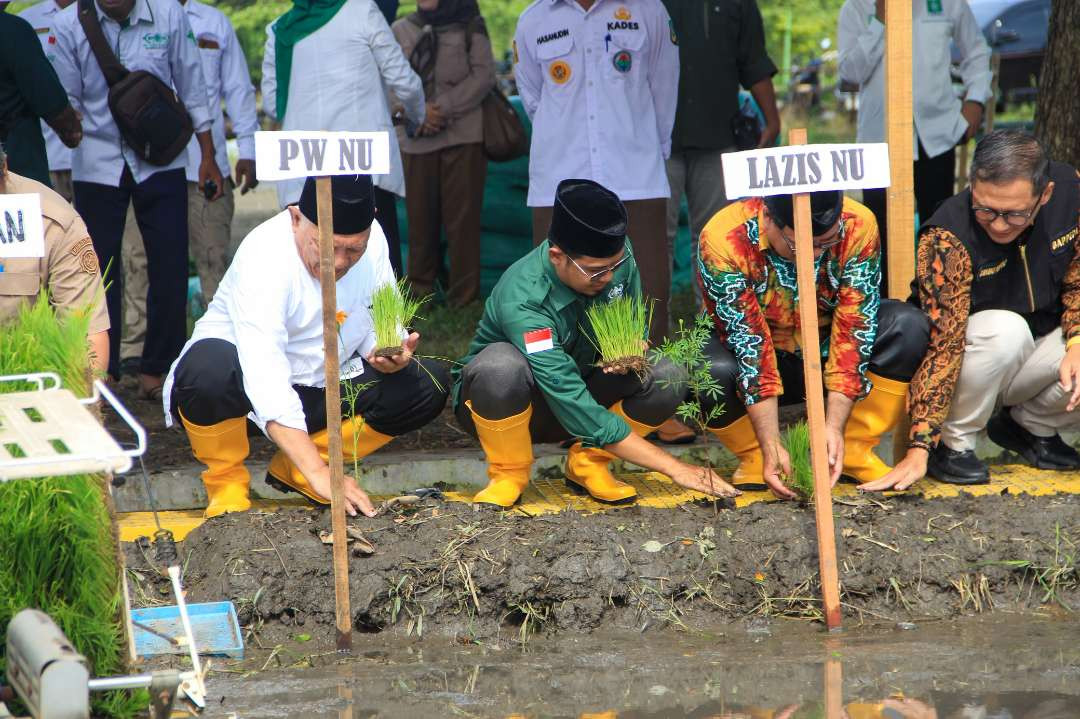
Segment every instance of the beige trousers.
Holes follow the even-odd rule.
[[[1080,423],[1080,412],[1065,412],[1069,397],[1058,381],[1059,367],[1065,355],[1065,345],[1060,327],[1039,339],[1033,339],[1027,324],[1019,314],[1003,310],[987,310],[971,315],[968,323],[962,368],[948,415],[942,429],[942,439],[949,448],[959,451],[974,449],[978,432],[986,426],[999,400],[1006,407],[1010,407],[1013,419],[1035,436],[1052,437],[1059,429]]]
[[[193,259],[199,276],[205,305],[209,303],[231,259],[231,224],[234,212],[234,200],[233,183],[227,179],[222,197],[210,203],[192,181],[188,183],[189,256]],[[123,331],[120,354],[121,359],[140,358],[146,330],[147,262],[144,245],[134,216],[133,206],[129,205],[122,242],[122,254],[124,278],[123,305]]]

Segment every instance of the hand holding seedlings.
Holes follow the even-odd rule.
[[[645,354],[649,344],[643,339],[650,325],[652,312],[652,302],[641,298],[625,295],[609,302],[592,304],[586,312],[591,328],[592,338],[587,331],[584,335],[590,339],[600,356],[600,366],[604,374],[624,375],[631,370],[641,376],[647,371],[648,363]]]
[[[793,476],[791,459],[780,438],[778,436],[769,441],[761,443],[763,458],[763,479],[770,488],[774,495],[781,499],[791,499],[798,496],[795,492],[788,488],[784,481],[785,477]]]
[[[401,343],[400,351],[392,355],[379,355],[375,350],[365,358],[372,367],[385,374],[393,373],[405,368],[411,362],[420,337],[418,333],[413,332]]]

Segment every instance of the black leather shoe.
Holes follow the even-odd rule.
[[[978,458],[972,450],[956,451],[949,448],[943,442],[939,442],[938,446],[930,452],[928,459],[927,472],[931,477],[943,482],[960,485],[988,484],[990,477],[988,468],[985,462]]]
[[[1080,468],[1080,453],[1068,445],[1056,434],[1050,437],[1040,437],[1031,433],[1014,420],[1008,408],[1002,408],[992,417],[987,426],[988,437],[996,444],[1019,455],[1029,464],[1039,469],[1060,470],[1071,470]]]

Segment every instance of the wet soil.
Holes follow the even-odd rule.
[[[1080,628],[1072,621],[996,617],[930,622],[906,630],[892,626],[851,629],[839,635],[827,635],[805,624],[788,622],[770,633],[735,627],[723,634],[711,635],[601,632],[534,640],[523,648],[509,642],[485,642],[466,646],[430,638],[423,640],[381,636],[358,636],[352,656],[310,653],[302,642],[288,642],[247,662],[251,672],[223,666],[210,676],[208,716],[335,718],[435,716],[638,719],[667,717],[809,719],[945,719],[972,718],[1080,719]]]
[[[368,520],[349,520],[377,548],[372,556],[353,552],[350,569],[352,613],[357,631],[402,636],[443,637],[465,643],[495,640],[526,642],[537,636],[570,636],[602,630],[643,632],[662,629],[714,632],[734,624],[766,627],[774,618],[821,619],[813,510],[793,503],[759,503],[737,510],[695,504],[668,511],[634,507],[588,516],[570,512],[535,517],[475,509],[468,504],[424,502]],[[1080,605],[1076,544],[1080,541],[1080,498],[1012,496],[934,500],[897,496],[835,505],[839,569],[845,614],[850,623],[918,621],[997,611],[1057,613]],[[233,600],[252,643],[271,646],[299,632],[312,637],[314,646],[333,646],[334,604],[331,550],[318,537],[331,526],[328,511],[297,509],[274,514],[251,513],[214,518],[192,533],[181,546],[189,601]],[[127,544],[137,602],[172,601],[139,548]]]

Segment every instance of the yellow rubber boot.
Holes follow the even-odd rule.
[[[489,420],[480,416],[472,409],[471,402],[467,400],[466,405],[471,413],[479,440],[485,453],[488,465],[489,485],[474,496],[473,502],[493,505],[505,508],[513,507],[528,484],[533,457],[533,450],[529,424],[532,414],[531,405],[519,414],[500,420]]]
[[[241,512],[249,510],[251,506],[249,495],[250,475],[244,464],[249,452],[246,422],[244,417],[231,419],[209,426],[202,426],[191,423],[181,415],[181,421],[186,431],[195,457],[208,467],[201,475],[208,495],[208,503],[205,513],[206,518],[215,517],[228,512]]]
[[[366,457],[389,442],[394,437],[374,431],[360,416],[342,421],[342,447],[343,459],[347,463]],[[321,497],[311,487],[308,481],[280,449],[272,458],[268,470],[269,475],[319,504],[329,504],[331,499]],[[325,429],[310,435],[324,461],[328,461],[328,447],[329,433]]]
[[[608,451],[598,448],[585,448],[579,440],[570,449],[567,456],[565,472],[567,480],[571,487],[585,491],[596,500],[609,503],[621,503],[635,498],[638,494],[633,487],[615,478],[610,471],[609,464],[616,457]],[[623,409],[622,400],[609,407],[610,411],[625,420],[630,426],[633,433],[643,437],[654,431],[656,427],[643,424],[627,416]]]
[[[872,389],[866,397],[855,404],[845,430],[845,450],[843,474],[851,477],[862,483],[874,481],[886,475],[892,469],[873,452],[882,435],[895,427],[905,412],[909,383],[888,379],[869,372],[867,376],[872,383]]]
[[[710,432],[730,451],[734,454],[739,461],[739,465],[732,477],[731,484],[763,484],[763,458],[759,444],[750,419],[748,415],[744,415],[734,422],[722,428],[709,428]]]

